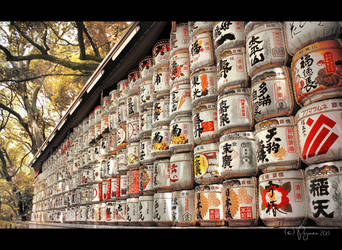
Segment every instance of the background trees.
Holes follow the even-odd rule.
[[[25,167],[55,126],[92,73],[108,52],[120,39],[129,26],[131,22],[84,22],[80,21],[72,22],[0,22],[0,198],[2,213],[5,208],[16,216],[23,217],[30,209],[30,198],[32,194],[31,186],[33,179],[33,171]]]

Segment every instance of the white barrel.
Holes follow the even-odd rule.
[[[165,95],[154,100],[153,104],[152,123],[152,127],[166,124],[170,124],[169,123],[171,119],[169,115],[169,111],[170,101],[169,95]]]
[[[284,116],[291,115],[294,109],[294,98],[292,88],[290,73],[289,69],[286,67],[275,67],[260,71],[252,77],[251,92],[251,100],[254,119],[259,122],[266,119],[273,117]]]
[[[184,190],[176,191],[172,192],[172,211],[173,225],[178,226],[194,226],[196,223],[195,202],[195,193],[194,189],[190,189],[192,190]]]
[[[218,128],[220,134],[232,132],[243,131],[248,131],[252,129],[254,122],[250,105],[250,88],[241,88],[232,90],[225,94],[219,96],[217,105],[218,123]]]
[[[160,126],[153,128],[151,137],[152,149],[151,154],[152,152],[152,157],[157,158],[167,157],[171,155],[170,146],[170,135],[169,126],[163,125],[165,126]]]
[[[222,196],[223,188],[223,184],[211,184],[209,185],[200,185],[195,187],[195,201],[196,217],[196,221],[202,226],[223,226],[225,223],[223,211],[223,205],[224,207]]]
[[[188,49],[190,37],[189,36],[188,25],[187,21],[186,23],[176,23],[174,29],[171,30],[170,35],[170,42],[171,56],[175,52],[182,49]]]
[[[154,196],[154,205],[153,220],[157,225],[158,226],[171,226],[172,224],[172,204],[171,206],[172,198],[172,192],[167,192],[165,193],[155,193]]]
[[[255,125],[255,136],[257,143],[257,150],[256,154],[257,160],[257,165],[258,169],[264,172],[268,172],[282,170],[297,169],[300,163],[299,156],[299,151],[298,140],[293,117],[289,116],[290,117],[278,117],[266,120]]]
[[[210,66],[206,67],[202,67],[191,73],[190,79],[191,91],[191,98],[193,106],[194,108],[199,102],[216,101],[217,99],[218,92],[217,89],[217,77],[216,70],[215,66]]]
[[[273,227],[290,226],[301,226],[307,217],[304,184],[304,172],[301,170],[288,170],[286,171],[279,171],[263,174],[259,176],[259,212],[260,218],[265,225]]]
[[[212,102],[204,102],[197,105],[193,110],[192,114],[193,128],[193,132],[194,142],[197,144],[203,144],[217,141],[219,135],[218,130],[217,112],[217,108],[216,101]]]
[[[126,201],[127,219],[129,225],[137,225],[137,223],[139,220],[139,209],[138,205],[139,199],[137,198],[127,198]]]
[[[342,99],[331,99],[314,103],[300,109],[295,116],[296,126],[298,131],[300,150],[300,156],[302,161],[308,165],[323,162],[340,160],[342,156],[342,119],[341,115],[342,105]]]
[[[212,35],[212,31],[199,31],[191,36],[191,40],[189,46],[190,65],[190,69],[192,72],[201,67],[206,66],[211,66],[215,64],[215,59],[213,45]]]
[[[155,160],[153,166],[153,188],[155,192],[167,192],[172,191],[170,179],[170,160],[169,158],[165,158],[163,159]]]
[[[250,77],[253,77],[255,73],[266,68],[284,66],[288,59],[288,55],[286,50],[285,39],[283,34],[283,30],[282,23],[278,22],[248,22],[245,27],[246,41],[246,49],[247,55],[246,59],[247,63],[247,70]]]
[[[342,31],[342,27],[340,26],[339,22],[335,21],[284,21],[284,31],[286,40],[287,50],[289,54],[293,56],[297,51],[312,43],[320,41],[333,39],[338,38]]]
[[[222,94],[229,91],[231,89],[238,88],[242,88],[249,87],[249,77],[247,72],[246,59],[246,52],[244,47],[234,47],[236,48],[224,49],[221,53],[217,54],[217,62],[216,66],[217,74],[217,81],[218,93]]]
[[[145,79],[149,79],[152,78],[153,68],[153,59],[151,55],[147,56],[146,56],[140,60],[138,67],[140,72],[141,80],[144,81]]]
[[[222,21],[214,23],[213,32],[213,39],[215,54],[218,55],[224,50],[228,48],[240,47],[245,45],[245,31],[244,27],[245,25],[243,21]]]
[[[144,195],[151,195],[154,193],[153,182],[153,169],[154,171],[153,163],[149,164],[145,164],[139,167],[139,174],[140,190],[143,194]]]
[[[144,106],[147,106],[153,104],[154,98],[154,88],[152,80],[152,78],[150,78],[144,80],[141,86],[140,93],[140,99],[139,97],[140,103],[139,102],[141,110]]]
[[[224,206],[224,210],[225,220],[228,222],[229,226],[253,226],[257,225],[258,219],[258,196],[257,177],[249,177],[247,178],[236,178],[227,180],[223,182],[224,189],[223,194]]]
[[[341,173],[342,169],[342,161],[335,161],[333,162],[327,162],[311,165],[306,168],[305,171],[306,193],[308,205],[308,217],[314,221],[319,226],[335,226],[342,227],[342,209],[340,205],[342,198],[342,177]]]
[[[164,65],[168,65],[170,54],[170,43],[168,39],[160,39],[162,40],[158,40],[154,45],[152,50],[152,54],[154,62],[154,67],[158,67]]]
[[[139,152],[140,154],[140,147],[139,149],[140,143],[141,142],[130,142],[132,143],[128,143],[127,148],[127,163],[128,169],[139,166],[140,162],[140,157]]]
[[[138,206],[139,212],[139,221],[141,225],[146,226],[152,226],[153,224],[153,209],[154,211],[153,202],[153,195],[141,195],[143,196],[139,196]]]
[[[191,90],[191,86],[188,81],[188,83],[178,83],[173,85],[170,92],[170,99],[169,114],[171,119],[173,119],[176,115],[185,114],[191,114],[192,110]]]
[[[152,158],[152,146],[151,137],[145,137],[140,139],[140,148],[139,146],[140,153],[139,151],[140,163],[142,164],[149,163],[153,162],[154,158],[153,156]]]
[[[220,137],[219,152],[219,167],[221,170],[221,176],[225,179],[234,177],[238,177],[255,176],[257,172],[256,155],[256,144],[254,136],[252,132],[246,131],[248,132],[237,132],[229,133],[224,135]]]
[[[186,115],[177,115],[170,123],[169,130],[170,128],[170,150],[174,152],[184,152],[192,150],[194,142],[193,141],[193,128],[192,119],[190,115],[184,114]]]
[[[127,113],[128,117],[133,117],[131,116],[139,115],[140,109],[140,93],[136,93],[129,95],[127,98]]]
[[[147,136],[151,135],[152,129],[153,110],[153,106],[146,106],[141,110],[140,114],[139,125],[139,132],[140,138],[144,138],[142,137]]]
[[[170,184],[173,191],[180,190],[188,189],[192,189],[194,186],[194,178],[193,157],[193,153],[191,152],[187,152],[185,153],[176,153],[171,155],[170,160],[170,167],[169,171],[170,179]]]
[[[168,94],[170,89],[171,83],[170,85],[169,70],[169,64],[158,67],[154,66],[153,70],[152,83],[154,87],[154,92],[158,97],[158,95],[167,93]]]
[[[219,148],[218,143],[214,142],[215,143],[203,144],[197,145],[194,149],[194,179],[196,183],[201,184],[207,184],[218,183],[222,180],[221,177],[221,170],[219,166],[218,156],[219,154]]]
[[[188,49],[183,49],[181,50],[175,51],[171,57],[170,56],[169,68],[170,72],[169,70],[170,85],[172,86],[175,84],[185,83],[189,83],[190,79],[190,62]]]

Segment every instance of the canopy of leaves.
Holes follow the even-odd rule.
[[[120,39],[130,25],[130,22],[84,22],[80,21],[74,22],[21,22],[13,21],[9,22],[1,21],[0,26],[0,209],[6,205],[8,210],[17,216],[24,212],[19,209],[19,200],[25,200],[25,195],[32,195],[30,189],[33,178],[32,169],[25,169],[25,167],[47,137],[82,88],[89,77],[109,51]]]

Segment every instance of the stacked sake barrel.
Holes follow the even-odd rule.
[[[258,217],[258,212],[256,208],[256,180],[255,175],[257,174],[256,157],[256,144],[253,132],[254,121],[250,101],[250,95],[249,78],[247,72],[245,42],[245,22],[222,21],[215,23],[212,31],[214,38],[214,45],[217,62],[217,80],[218,96],[217,105],[219,142],[218,159],[222,180],[222,185],[223,219],[230,226],[249,226],[256,225]]]
[[[169,39],[158,40],[153,46],[151,55],[142,58],[126,77],[116,83],[117,88],[112,90],[67,137],[43,164],[41,173],[36,180],[32,220],[50,222],[105,223],[123,225],[192,226],[197,224],[201,226],[251,226],[255,225],[276,226],[298,226],[305,223],[307,216],[320,226],[341,226],[342,208],[341,175],[342,171],[340,141],[342,130],[341,112],[342,106],[341,70],[342,52],[340,40],[341,27],[338,22],[248,22],[223,21],[219,22],[199,22],[173,23]]]
[[[154,203],[154,209],[153,220],[158,226],[173,225],[185,226],[188,225],[194,225],[195,221],[193,216],[194,194],[193,187],[194,183],[192,161],[193,157],[192,150],[193,145],[191,112],[192,108],[190,92],[190,71],[188,45],[189,41],[187,23],[181,23],[173,27],[170,34],[170,38],[167,42],[169,46],[168,57],[166,62],[168,87],[160,88],[157,76],[155,78],[154,90],[155,96],[153,115],[152,144],[152,154],[155,159],[153,175]],[[154,67],[157,68],[160,63],[158,57],[155,57]],[[158,42],[154,48],[158,49]]]
[[[291,67],[293,88],[296,101],[300,107],[295,116],[296,129],[298,134],[299,154],[305,168],[305,175],[307,206],[307,216],[319,226],[342,226],[341,198],[342,158],[341,143],[342,123],[341,119],[342,97],[341,79],[342,51],[340,36],[342,30],[339,22],[284,22],[284,29],[288,52],[292,57]]]
[[[203,226],[218,226],[224,223],[222,214],[223,214],[221,194],[222,185],[220,184],[221,178],[218,163],[218,140],[219,136],[217,118],[217,85],[215,59],[213,44],[213,36],[212,34],[213,22],[189,22],[188,25],[190,39],[189,48],[191,77],[190,75],[191,91],[191,99],[193,107],[192,114],[194,146],[194,179],[196,184],[195,191],[195,206],[196,222]]]
[[[251,78],[251,103],[255,126],[254,133],[257,145],[256,155],[257,167],[260,172],[258,179],[258,206],[260,219],[267,226],[300,226],[306,218],[306,212],[304,186],[304,176],[303,171],[298,169],[300,165],[298,150],[298,143],[293,115],[295,111],[295,105],[289,68],[287,66],[289,57],[286,50],[286,46],[282,22],[248,22],[245,29],[247,53],[246,57],[248,74]]]

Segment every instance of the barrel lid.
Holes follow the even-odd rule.
[[[133,146],[131,147],[139,146],[140,145],[140,141],[136,141],[138,142],[129,142],[127,145],[127,147]]]
[[[211,184],[207,185],[200,185],[195,187],[195,192],[200,192],[213,191],[217,191],[221,192],[222,188],[223,190],[223,185],[221,184]]]
[[[165,192],[163,193],[154,193],[154,199],[164,199],[162,198],[167,199],[171,199],[172,197],[172,192]]]
[[[168,156],[167,158],[163,158],[157,159],[154,161],[154,164],[163,163],[169,163],[170,162],[170,158]]]
[[[167,130],[168,131],[169,130],[169,126],[167,125],[161,125],[154,127],[152,133],[156,131],[163,130]]]
[[[263,81],[270,79],[277,78],[284,78],[290,80],[289,75],[290,77],[290,71],[289,67],[285,66],[279,66],[281,67],[276,67],[268,68],[264,70],[260,71],[253,76],[251,80],[252,84],[254,84],[258,82]]]
[[[126,201],[128,203],[135,203],[139,202],[139,198],[133,197],[129,198],[127,198]]]
[[[184,114],[179,114],[177,115],[171,120],[170,125],[178,122],[192,122],[192,118],[191,113],[186,114],[188,113]]]
[[[195,112],[206,111],[212,109],[216,110],[217,108],[217,102],[215,101],[209,100],[207,101],[198,103],[194,108],[193,106],[193,113]]]
[[[282,23],[280,22],[274,22],[256,21],[249,21],[245,26],[245,32],[246,36],[251,32],[253,31],[258,32],[262,31],[263,29],[270,28],[282,28]]]
[[[194,149],[194,154],[197,154],[204,151],[218,151],[219,145],[218,147],[218,143],[209,143],[207,144],[201,144],[197,145]]]
[[[289,170],[279,171],[261,174],[259,177],[259,183],[262,182],[271,180],[284,179],[303,179],[304,177],[304,171],[300,169],[296,170]]]
[[[285,116],[283,117],[277,117],[265,120],[256,124],[255,125],[255,133],[256,133],[264,129],[267,129],[275,127],[284,126],[293,126],[294,124],[294,117],[292,116]]]
[[[307,178],[314,177],[322,177],[323,175],[336,174],[341,172],[342,166],[342,161],[333,161],[331,162],[327,162],[316,164],[311,165],[306,168],[305,171],[305,175]]]
[[[153,201],[153,195],[141,195],[143,196],[139,196],[139,199],[138,197],[139,201]]]
[[[239,178],[229,179],[224,181],[223,184],[224,187],[240,187],[245,186],[243,187],[250,186],[255,186],[256,184],[256,177],[249,177],[247,178]]]
[[[236,55],[240,55],[247,52],[245,52],[245,47],[239,46],[241,47],[227,48],[223,50],[223,51],[219,53],[218,57],[221,58],[225,58],[229,56]]]
[[[194,196],[195,190],[193,189],[191,190],[187,190],[173,191],[172,193],[172,197],[175,198],[183,198],[191,196]]]
[[[342,39],[334,39],[332,40],[326,40],[317,42],[310,44],[299,50],[293,56],[291,65],[295,65],[296,61],[300,59],[302,57],[315,51],[323,49],[335,49],[333,48],[342,49]]]
[[[173,85],[171,89],[171,92],[180,88],[185,89],[183,88],[190,89],[191,89],[191,84],[188,82],[178,82],[174,84]]]
[[[170,162],[177,161],[191,161],[193,160],[193,156],[192,152],[186,152],[182,153],[178,153],[172,154],[170,158]]]
[[[243,132],[234,132],[226,134],[220,137],[220,143],[225,141],[228,140],[244,139],[248,139],[255,140],[254,135],[252,131],[247,131]]]
[[[228,91],[224,94],[219,96],[218,99],[220,100],[229,96],[236,95],[250,95],[250,88],[236,88],[238,89],[233,89]]]
[[[341,110],[342,108],[342,98],[335,98],[333,99],[328,99],[321,101],[315,102],[299,109],[295,116],[295,120],[297,124],[301,119],[314,114],[318,114],[318,113],[331,111],[336,110]]]
[[[216,66],[210,66],[206,65],[208,66],[202,66],[197,68],[192,72],[191,73],[191,77],[192,77],[205,73],[215,73],[216,75]]]

